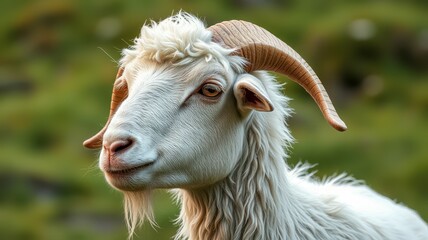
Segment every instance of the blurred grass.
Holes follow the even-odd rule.
[[[107,118],[111,88],[117,65],[101,48],[116,60],[120,58],[120,49],[127,47],[147,19],[162,19],[181,9],[200,16],[210,25],[223,20],[242,19],[256,23],[266,28],[291,45],[311,64],[324,83],[340,113],[350,129],[344,133],[336,133],[327,125],[313,102],[301,88],[292,83],[286,85],[285,93],[295,100],[290,103],[296,112],[290,121],[290,127],[297,141],[288,160],[291,165],[301,161],[318,164],[315,168],[319,177],[344,171],[365,182],[376,190],[417,210],[424,219],[428,220],[428,147],[428,93],[428,30],[426,13],[428,6],[425,1],[332,1],[328,3],[308,1],[247,1],[243,0],[221,1],[121,1],[109,0],[105,1],[16,1],[1,5],[0,26],[0,185],[0,239],[125,239],[126,231],[123,219],[121,194],[108,187],[97,167],[97,152],[85,150],[81,145],[82,140],[99,130]],[[178,213],[177,208],[166,192],[158,191],[155,197],[155,211],[160,228],[154,230],[147,224],[137,232],[140,239],[169,239],[177,229],[172,224]],[[370,36],[360,40],[358,30]],[[280,76],[279,81],[291,82]]]

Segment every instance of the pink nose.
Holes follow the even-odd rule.
[[[133,141],[130,139],[120,139],[122,140],[117,140],[111,143],[110,145],[104,146],[107,151],[111,154],[116,154],[120,152],[126,151],[128,149],[133,145]]]

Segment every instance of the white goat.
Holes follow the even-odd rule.
[[[129,230],[132,235],[137,225],[147,218],[153,222],[153,215],[150,206],[150,191],[156,188],[177,188],[175,194],[182,206],[179,220],[181,227],[175,239],[394,239],[428,239],[427,224],[412,210],[376,193],[369,188],[347,177],[341,176],[322,182],[315,181],[306,173],[309,167],[302,165],[290,170],[283,159],[288,157],[282,146],[288,147],[293,141],[284,120],[290,112],[286,105],[287,100],[280,92],[280,87],[267,72],[255,70],[272,70],[287,75],[307,90],[318,104],[328,122],[338,130],[345,130],[346,126],[337,115],[319,79],[307,64],[294,50],[265,30],[248,22],[230,21],[217,24],[207,29],[199,19],[184,13],[180,13],[159,23],[143,26],[140,37],[135,40],[135,45],[125,51],[114,87],[109,121],[99,133],[83,144],[90,148],[102,147],[99,164],[109,184],[123,192],[125,196],[125,210]]]

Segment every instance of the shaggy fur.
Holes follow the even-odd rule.
[[[264,72],[253,72],[253,76],[261,80],[275,109],[273,112],[265,113],[253,111],[244,118],[243,134],[231,133],[236,135],[234,143],[242,143],[227,160],[236,163],[230,173],[212,183],[201,183],[197,186],[180,185],[175,183],[179,178],[171,177],[169,184],[156,186],[163,188],[180,188],[173,191],[182,208],[177,221],[181,226],[175,239],[210,239],[214,240],[235,239],[378,239],[428,239],[428,227],[415,212],[384,197],[379,195],[367,187],[344,175],[324,181],[315,181],[308,172],[308,165],[299,165],[293,169],[289,169],[284,160],[287,156],[286,151],[293,141],[285,121],[290,113],[286,99],[280,92],[281,86],[275,82],[273,77]],[[209,70],[205,65],[201,65],[200,61],[211,64],[219,63],[223,68],[226,79],[234,79],[243,72],[242,67],[245,61],[241,58],[229,55],[233,50],[223,48],[219,44],[211,42],[211,34],[199,19],[184,13],[180,13],[159,23],[154,22],[142,28],[140,37],[135,40],[135,45],[123,51],[122,66],[126,68],[126,77],[130,86],[131,94],[138,91],[133,79],[139,78],[174,79],[180,79],[176,84],[180,86]],[[125,210],[129,231],[133,233],[137,225],[147,219],[154,224],[153,214],[150,205],[150,186],[141,191],[125,191]],[[223,125],[224,131],[211,134],[220,137],[230,133],[228,127]],[[212,166],[201,166],[201,171],[211,171]],[[176,69],[177,74],[168,74],[167,68]],[[119,120],[113,118],[112,128],[121,125],[115,123]],[[126,109],[118,109],[119,118]],[[163,93],[154,96],[162,98]],[[135,107],[142,103],[134,102]],[[186,139],[173,139],[180,142]]]

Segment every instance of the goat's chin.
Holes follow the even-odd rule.
[[[123,191],[124,195],[124,204],[125,218],[130,236],[131,237],[135,231],[136,228],[142,224],[146,220],[148,220],[152,226],[156,226],[156,221],[155,223],[151,202],[152,189],[146,189],[139,191]]]
[[[111,187],[123,192],[136,192],[145,191],[146,188],[138,185],[127,182],[113,181],[107,179],[107,181]]]
[[[142,184],[143,181],[134,176],[135,177],[124,176],[120,177],[116,176],[112,176],[107,173],[105,173],[105,178],[109,185],[118,190],[122,191],[131,192],[135,192],[144,191],[149,187],[145,184]]]

